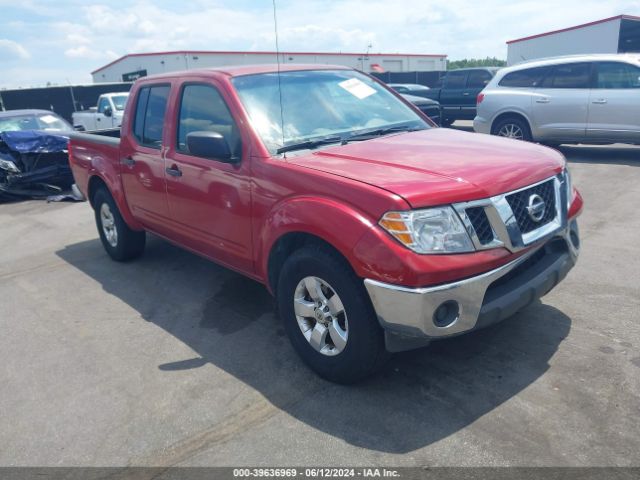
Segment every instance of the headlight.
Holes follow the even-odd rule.
[[[14,162],[8,160],[0,159],[0,168],[1,168],[12,173],[20,173],[20,169],[16,166]]]
[[[474,248],[470,238],[462,222],[453,209],[447,206],[412,211],[394,212],[388,212],[379,220],[379,225],[405,246],[417,253],[426,254],[472,252]]]

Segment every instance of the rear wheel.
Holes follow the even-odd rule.
[[[506,117],[497,122],[493,129],[493,134],[499,136],[519,140],[532,141],[532,137],[529,126],[526,121],[518,117]]]
[[[137,231],[130,229],[123,219],[114,200],[106,188],[102,187],[95,194],[93,200],[96,224],[103,246],[111,258],[117,261],[125,261],[133,259],[140,256],[144,250],[146,238],[144,231]]]
[[[389,356],[384,347],[384,337],[363,284],[341,257],[327,248],[320,246],[307,246],[293,253],[284,264],[279,280],[277,291],[278,308],[293,347],[306,364],[319,375],[328,380],[339,383],[353,383],[374,373]]]
[[[455,121],[455,120],[447,118],[443,118],[440,125],[443,127],[451,127]]]

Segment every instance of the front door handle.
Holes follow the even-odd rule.
[[[131,156],[125,157],[127,158],[122,159],[122,164],[131,167],[135,165],[135,161]]]
[[[598,99],[591,102],[594,104],[606,104],[607,102],[607,100],[605,99]]]
[[[536,103],[544,103],[542,104],[550,103],[550,99],[548,98],[538,98],[540,99],[536,99]]]
[[[170,167],[165,169],[166,173],[172,176],[176,177],[180,177],[182,176],[182,172],[175,164]]]
[[[471,94],[469,92],[465,92],[464,91],[463,96],[468,96]]]

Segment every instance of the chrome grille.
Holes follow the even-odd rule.
[[[554,219],[556,215],[554,180],[553,179],[524,190],[505,196],[512,210],[521,233],[528,233],[548,223]],[[532,219],[527,210],[530,197],[535,194],[539,195],[543,200],[545,204],[545,209],[542,217],[538,222]]]
[[[479,241],[482,245],[486,245],[490,243],[494,240],[494,233],[485,211],[483,207],[473,207],[466,209],[466,213],[477,236]]]
[[[467,230],[476,249],[481,250],[499,247],[503,247],[513,252],[523,249],[537,241],[555,233],[567,225],[567,188],[569,181],[565,172],[538,183],[527,187],[488,198],[453,204]],[[536,210],[532,209],[532,217],[527,207],[540,206],[540,199],[530,199],[533,194],[539,195],[544,202],[544,211],[538,221],[534,220]]]

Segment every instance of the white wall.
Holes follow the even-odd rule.
[[[148,75],[189,69],[254,64],[270,64],[276,62],[275,54],[243,53],[226,54],[206,53],[190,53],[186,54],[152,54],[141,56],[133,56],[124,58],[111,65],[92,74],[95,83],[112,82],[122,81],[122,74],[146,69]],[[446,70],[446,57],[380,55],[376,54],[362,55],[310,54],[280,53],[280,59],[282,63],[332,64],[347,66],[370,72],[372,64],[378,64],[388,71],[441,71]]]
[[[610,21],[573,30],[552,34],[508,44],[507,64],[512,65],[527,60],[564,55],[599,53],[617,53],[620,24],[620,18]]]

